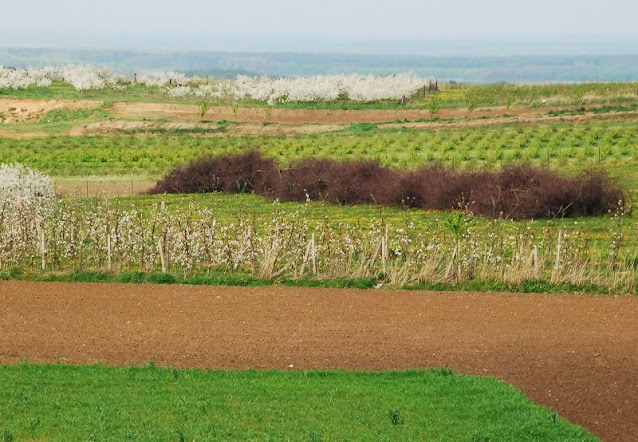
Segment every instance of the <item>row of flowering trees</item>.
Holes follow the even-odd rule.
[[[443,223],[427,226],[406,223],[403,227],[389,226],[381,220],[371,220],[371,227],[333,222],[329,218],[310,220],[303,205],[296,213],[283,212],[278,203],[274,203],[271,216],[257,220],[240,216],[233,220],[221,221],[212,209],[185,203],[175,211],[159,200],[149,208],[106,198],[86,200],[78,198],[62,199],[52,196],[47,178],[19,166],[5,166],[0,172],[16,167],[22,179],[5,179],[0,200],[0,273],[16,265],[32,272],[87,270],[117,273],[131,271],[180,273],[186,275],[213,272],[248,274],[265,278],[289,278],[372,277],[397,285],[476,279],[515,283],[530,280],[536,280],[605,286],[614,291],[633,292],[638,274],[633,265],[625,265],[620,246],[623,234],[620,227],[614,229],[615,246],[605,261],[580,231],[559,229],[546,226],[543,230],[506,226],[507,221],[494,221],[489,228],[477,229],[471,218],[461,212],[445,215]],[[17,184],[32,181],[39,184]]]
[[[250,99],[271,104],[283,101],[311,102],[316,101],[332,101],[342,98],[363,102],[390,99],[401,99],[409,96],[422,87],[430,83],[430,79],[418,77],[412,74],[398,74],[385,76],[363,75],[324,75],[289,78],[255,77],[239,76],[234,80],[215,80],[199,77],[187,77],[183,74],[175,72],[141,73],[131,80],[115,74],[108,68],[96,68],[89,66],[71,66],[47,67],[40,69],[9,68],[0,66],[0,89],[23,89],[32,86],[49,87],[53,81],[67,82],[78,90],[99,89],[110,87],[124,87],[123,84],[139,83],[152,87],[163,87],[165,92],[173,97],[194,96],[206,99],[226,99],[239,100]]]
[[[30,68],[12,68],[0,66],[0,90],[5,89],[24,89],[32,86],[49,87],[53,81],[66,82],[70,84],[77,90],[100,89],[110,86],[114,86],[121,77],[114,75],[109,68],[96,68],[89,66],[81,66],[70,65],[66,66],[51,66],[40,69]]]
[[[198,96],[210,96],[218,98],[229,97],[241,100],[248,98],[272,104],[276,102],[285,101],[311,102],[316,101],[332,101],[342,98],[363,102],[391,99],[400,99],[410,96],[431,80],[408,74],[401,74],[382,76],[351,74],[353,75],[336,75],[287,78],[256,77],[238,76],[236,80],[218,82],[212,85],[202,85],[191,89],[191,93]]]

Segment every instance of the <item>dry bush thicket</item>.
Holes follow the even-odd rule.
[[[157,183],[150,193],[248,192],[274,197],[284,201],[320,200],[343,205],[370,204],[418,208],[425,210],[445,210],[466,209],[477,215],[518,219],[530,219],[600,215],[615,210],[619,202],[625,199],[622,189],[602,172],[588,172],[574,178],[565,178],[554,172],[525,165],[509,166],[500,171],[486,171],[474,172],[456,171],[438,166],[428,166],[416,171],[402,171],[385,168],[374,162],[339,162],[322,159],[301,160],[282,170],[274,161],[264,158],[257,150],[239,154],[199,159],[184,167],[178,167]]]

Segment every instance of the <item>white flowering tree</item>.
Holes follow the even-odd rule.
[[[169,72],[156,72],[142,73],[137,76],[137,82],[150,87],[155,86],[169,86],[173,85],[178,86],[185,85],[189,80],[185,74],[171,71]],[[196,77],[190,79],[197,81]]]
[[[109,68],[97,68],[89,66],[82,66],[68,65],[59,67],[49,66],[41,69],[29,68],[24,69],[22,68],[15,69],[0,66],[0,89],[24,89],[33,85],[43,87],[49,87],[53,81],[64,81],[70,84],[78,90],[101,89],[105,87],[114,85],[118,77],[114,75]]]
[[[35,170],[20,164],[0,164],[0,269],[6,266],[15,265],[19,263],[18,257],[26,253],[32,256],[41,256],[43,269],[46,265],[46,239],[45,234],[46,224],[54,210],[54,192],[51,178]]]
[[[51,79],[47,72],[43,70],[29,69],[20,69],[6,68],[0,65],[0,89],[25,89],[32,85],[47,87],[51,85]]]
[[[111,83],[110,76],[111,78],[110,71],[106,69],[98,69],[88,66],[68,66],[61,69],[61,74],[64,79],[75,88],[80,91],[92,89],[101,89]]]
[[[41,172],[23,165],[17,163],[15,164],[0,164],[0,200],[3,202],[15,203],[50,198],[54,196],[53,184],[51,178]]]

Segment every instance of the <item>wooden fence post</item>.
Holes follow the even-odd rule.
[[[387,223],[385,227],[385,232],[382,237],[381,246],[383,270],[383,274],[387,274],[387,261],[389,258],[389,226]]]
[[[46,270],[46,248],[45,233],[43,228],[42,227],[40,234],[40,243],[42,259],[41,264],[42,270]]]
[[[109,231],[107,234],[107,270],[110,272],[112,268],[112,263],[111,244],[111,235]]]
[[[562,243],[562,230],[559,230],[559,234],[557,243],[556,260],[554,268],[554,271],[558,271],[560,266],[561,255]]]
[[[160,238],[158,242],[158,250],[160,254],[161,263],[162,267],[162,272],[164,273],[168,273],[169,268],[168,266],[168,262],[165,251],[165,243],[163,238]]]
[[[316,255],[316,253],[315,234],[313,232],[311,240],[312,248],[311,252],[313,273],[315,275],[317,274]]]

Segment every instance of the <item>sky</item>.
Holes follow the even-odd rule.
[[[442,47],[452,47],[458,55],[507,52],[499,55],[520,55],[532,52],[566,50],[596,53],[638,53],[638,0],[608,0],[604,2],[588,0],[450,0],[446,2],[426,0],[323,0],[319,1],[283,0],[206,1],[202,0],[110,0],[106,1],[86,0],[22,0],[4,2],[0,16],[0,46],[235,51],[298,51],[317,52],[412,53],[420,55],[438,55]]]

